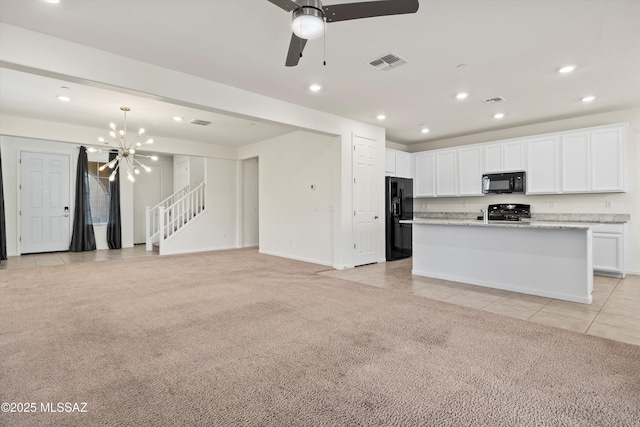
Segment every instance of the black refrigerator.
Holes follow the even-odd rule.
[[[386,231],[386,260],[390,261],[404,258],[411,257],[412,253],[412,224],[400,224],[401,220],[413,220],[413,180],[405,178],[386,177],[386,201],[385,205]]]

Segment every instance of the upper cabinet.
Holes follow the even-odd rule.
[[[458,195],[463,196],[477,196],[482,195],[482,182],[481,178],[483,171],[483,148],[475,146],[468,148],[460,148],[457,155],[458,163],[457,173],[458,179]]]
[[[482,144],[483,150],[483,169],[484,173],[497,173],[504,172],[521,171],[525,170],[525,145],[524,140],[510,140],[497,143]]]
[[[552,194],[559,193],[559,136],[555,135],[541,137],[532,139],[527,141],[527,166],[526,170],[527,190],[527,194]]]
[[[527,194],[555,194],[621,192],[626,191],[625,168],[626,164],[625,149],[625,136],[626,124],[617,124],[495,142],[469,145],[461,147],[428,151],[413,154],[415,161],[416,197],[441,197],[482,195],[481,188],[482,174],[518,171],[526,171]]]
[[[411,154],[390,149],[386,149],[385,176],[391,176],[405,178],[412,178],[411,167]]]
[[[434,152],[424,152],[415,154],[415,178],[414,182],[415,190],[415,197],[436,197],[435,184],[435,156]]]
[[[621,192],[626,191],[626,185],[624,169],[625,161],[625,126],[612,126],[591,131],[590,145],[591,149],[590,164],[591,169],[590,178],[590,191],[595,192]]]
[[[444,150],[436,153],[436,196],[457,196],[457,176],[458,172],[457,163],[457,150]]]

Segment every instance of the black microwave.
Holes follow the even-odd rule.
[[[525,193],[526,189],[526,184],[525,171],[520,172],[497,173],[493,174],[484,174],[482,180],[482,186],[483,194],[521,193]]]

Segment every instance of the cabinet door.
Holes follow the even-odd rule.
[[[503,171],[523,171],[526,169],[525,156],[525,146],[524,141],[520,140],[521,141],[510,141],[503,143]]]
[[[403,178],[412,178],[411,169],[411,155],[408,153],[395,153],[395,176]]]
[[[626,191],[624,179],[624,128],[619,126],[614,128],[608,128],[591,131],[591,192]]]
[[[414,180],[416,197],[435,197],[435,155],[432,153],[422,153],[415,156],[415,182]]]
[[[436,157],[436,196],[457,196],[457,150],[445,150],[447,151],[437,152]]]
[[[566,193],[590,192],[590,136],[589,132],[579,132],[562,135],[561,144],[561,192]]]
[[[474,147],[476,148],[460,149],[458,152],[458,194],[461,196],[469,196],[482,195],[482,163],[483,151],[481,147]]]
[[[483,147],[484,173],[498,172],[503,172],[503,148],[502,144],[491,144]]]
[[[622,273],[623,269],[623,237],[619,234],[613,234],[599,233],[593,232],[593,269],[596,270],[615,273]]]
[[[385,164],[385,175],[388,176],[396,176],[396,155],[393,151],[387,150],[386,149]]]
[[[554,135],[532,139],[527,141],[527,194],[554,194],[559,192],[559,151],[558,146],[559,136]]]

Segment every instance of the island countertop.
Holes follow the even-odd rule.
[[[541,229],[546,229],[583,230],[592,229],[603,224],[600,223],[574,222],[533,221],[526,220],[518,221],[490,221],[486,224],[481,220],[457,219],[441,219],[419,218],[415,218],[412,220],[402,220],[401,223],[406,223],[418,225],[422,224],[427,225],[450,225],[461,226],[484,227],[518,228]]]

